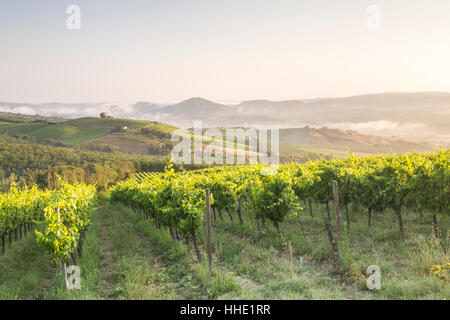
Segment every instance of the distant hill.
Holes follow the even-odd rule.
[[[429,142],[446,146],[450,145],[450,93],[438,92],[398,93],[388,93],[370,94],[348,97],[337,97],[310,99],[301,99],[285,101],[256,100],[246,101],[233,105],[217,103],[197,97],[175,104],[163,104],[142,101],[134,104],[124,105],[105,103],[90,103],[71,104],[57,103],[37,104],[0,102],[0,111],[51,116],[63,116],[67,118],[78,118],[86,115],[93,116],[105,111],[116,117],[157,121],[179,127],[190,128],[194,121],[202,121],[204,127],[258,127],[300,128],[308,125],[314,128],[324,127],[356,131],[366,134],[389,136],[397,136],[404,139]]]
[[[271,117],[270,125],[277,119],[284,120],[282,127],[297,127],[305,125],[309,125],[317,128],[326,127],[355,130],[364,133],[389,136],[394,135],[410,139],[425,140],[436,143],[450,144],[450,93],[428,92],[424,93],[391,93],[373,94],[350,97],[284,101],[247,101],[235,106],[247,116],[256,113],[262,116]]]
[[[171,141],[171,136],[176,127],[153,121],[125,119],[89,117],[53,122],[49,122],[45,119],[9,115],[15,122],[0,121],[0,132],[15,137],[29,137],[34,142],[56,146],[62,146],[92,151],[113,152],[128,154],[151,155],[169,155],[175,143]],[[349,150],[359,155],[382,153],[396,153],[431,150],[432,146],[426,143],[412,142],[399,138],[383,136],[365,135],[354,131],[334,129],[305,127],[301,128],[280,128],[280,156],[283,161],[306,161],[312,159],[339,157],[347,156]],[[172,107],[191,110],[192,104],[197,105],[198,100],[191,100]],[[197,110],[198,113],[204,108],[222,108],[205,100]],[[245,145],[235,145],[241,152],[247,149]],[[203,142],[207,144],[212,141],[207,139]]]
[[[182,116],[187,116],[191,117],[195,114],[199,115],[204,114],[223,114],[225,115],[233,111],[231,107],[217,103],[212,102],[202,98],[196,97],[181,102],[177,104],[171,105],[164,108],[160,109],[160,112],[165,113]]]
[[[128,122],[124,122],[129,130],[113,130],[109,132],[109,134],[82,143],[81,146],[89,149],[90,150],[102,150],[109,149],[110,151],[130,154],[153,155],[168,155],[172,149],[174,144],[171,140],[171,133],[177,128],[157,122],[142,121],[134,124]]]
[[[152,121],[125,119],[107,119],[88,117],[73,120],[61,121],[57,123],[49,122],[0,122],[0,132],[8,134],[12,136],[28,136],[32,138],[37,142],[55,145],[57,142],[66,146],[75,147],[95,151],[118,152],[132,154],[155,155],[168,154],[172,147],[171,134],[175,127],[170,126]]]
[[[331,150],[342,151],[349,150],[358,154],[375,154],[382,153],[386,154],[405,153],[414,151],[418,152],[431,151],[433,147],[430,143],[413,142],[395,137],[368,135],[361,134],[355,131],[334,129],[324,128],[316,129],[308,127],[296,128],[280,129],[280,141],[295,146],[313,148],[323,148]]]
[[[35,123],[42,122],[59,122],[65,120],[63,119],[65,118],[53,116],[55,117],[47,117],[36,114],[34,115],[27,115],[8,112],[0,112],[0,122],[20,123],[27,122],[37,122]]]
[[[450,93],[431,92],[421,93],[391,93],[371,94],[349,97],[310,99],[282,101],[258,100],[245,101],[236,105],[228,105],[216,103],[200,98],[193,98],[174,105],[159,108],[148,112],[147,117],[151,117],[176,126],[191,127],[193,121],[202,121],[205,127],[233,126],[250,127],[267,127],[296,128],[308,125],[315,128],[325,127],[348,130],[358,131],[362,133],[387,136],[396,136],[406,139],[420,141],[428,141],[435,144],[450,145]]]
[[[302,161],[306,158],[314,159],[321,158],[340,158],[348,156],[350,151],[358,155],[381,154],[390,154],[416,152],[424,152],[433,150],[433,146],[427,143],[413,142],[394,137],[366,135],[353,131],[324,128],[317,129],[309,127],[301,128],[286,128],[279,129],[279,135],[280,157],[281,161]],[[235,147],[240,150],[253,151],[257,150],[249,150],[248,146],[235,143]],[[224,140],[233,141],[230,137],[225,138],[225,132],[226,128],[219,128],[222,132]],[[225,143],[215,142],[216,146],[217,145],[226,147]],[[242,127],[240,128],[236,127],[232,129],[249,129]]]
[[[135,129],[142,128],[150,124],[153,124],[153,122],[143,120],[123,119],[118,119],[114,118],[108,119],[88,117],[65,121],[64,125],[76,126],[87,128],[92,128],[113,130],[118,126],[123,127],[127,127],[130,129]]]
[[[168,123],[180,127],[189,127],[193,125],[193,121],[201,121],[207,125],[213,118],[215,124],[224,121],[228,121],[236,113],[233,107],[217,103],[199,97],[195,97],[176,104],[167,106],[160,108],[156,111],[151,113],[154,118],[162,122]]]

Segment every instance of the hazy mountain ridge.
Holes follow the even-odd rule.
[[[293,128],[308,125],[315,128],[326,127],[348,130],[356,130],[363,133],[389,136],[393,135],[416,140],[425,140],[436,143],[450,144],[450,92],[432,92],[398,93],[391,93],[370,94],[347,97],[338,97],[279,101],[261,100],[250,100],[232,105],[218,103],[198,97],[188,99],[176,104],[163,104],[143,101],[128,105],[97,103],[66,104],[60,103],[28,104],[0,102],[0,111],[72,118],[83,116],[97,116],[100,112],[105,111],[116,117],[143,119],[163,122],[179,127],[191,127],[194,121],[202,121],[204,127],[225,127],[240,126],[261,128],[266,127]]]

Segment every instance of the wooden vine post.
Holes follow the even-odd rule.
[[[67,282],[67,269],[66,264],[65,262],[61,262],[61,274],[63,282],[63,286],[64,290],[66,290],[68,289]]]
[[[5,252],[5,234],[2,234],[2,256]]]
[[[342,264],[342,248],[341,243],[342,239],[341,224],[341,216],[339,210],[339,201],[338,186],[337,181],[332,181],[333,189],[334,204],[335,208],[336,226],[336,231],[337,235],[336,244],[338,249],[339,259],[340,264]]]
[[[208,261],[210,277],[212,274],[212,262],[211,241],[211,216],[210,195],[210,190],[206,188],[206,233],[207,247]]]

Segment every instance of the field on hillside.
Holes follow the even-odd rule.
[[[92,151],[146,155],[169,155],[174,145],[170,138],[176,127],[153,121],[126,119],[85,117],[77,119],[67,120],[10,114],[5,114],[0,123],[0,132],[12,136],[32,137],[34,143],[40,143],[84,149]],[[391,137],[364,135],[357,132],[323,128],[317,129],[306,127],[302,128],[280,129],[280,159],[282,163],[295,161],[304,162],[311,160],[348,157],[348,149],[358,155],[417,152],[428,151],[432,149],[431,145],[424,143],[411,142]],[[249,149],[248,142],[245,146],[235,142],[234,147],[242,152]],[[204,135],[203,142],[204,148],[213,141]],[[225,136],[222,141],[215,140],[216,144],[221,146],[225,152]]]
[[[28,134],[45,127],[47,125],[40,123],[11,123],[4,122],[0,123],[0,130],[3,132],[11,134]]]
[[[334,149],[330,149],[321,147],[307,146],[299,146],[283,142],[280,145],[280,152],[283,158],[289,159],[290,158],[294,158],[300,155],[320,155],[324,158],[329,158],[327,159],[336,158],[344,158],[349,155],[349,151],[342,151]],[[366,154],[356,153],[358,155],[368,155]]]
[[[173,147],[171,140],[171,134],[175,128],[167,125],[155,122],[145,122],[145,126],[140,126],[144,123],[139,123],[138,129],[133,129],[137,127],[128,127],[132,129],[125,132],[114,132],[92,140],[86,141],[81,145],[84,147],[94,148],[97,146],[107,146],[117,152],[128,154],[155,155],[168,155]]]
[[[156,152],[152,153],[148,146],[154,146],[159,143],[166,143],[169,139],[166,137],[172,132],[174,128],[163,124],[149,121],[126,119],[81,118],[57,123],[49,122],[24,122],[18,123],[4,122],[0,122],[0,132],[12,135],[26,135],[34,138],[36,142],[45,142],[49,140],[61,143],[70,146],[76,146],[78,145],[87,146],[96,151],[100,151],[101,147],[109,146],[109,150],[132,154],[157,154]],[[153,136],[146,136],[139,133],[141,128],[148,128],[152,130]],[[117,134],[121,128],[127,128],[123,133]],[[120,136],[122,141],[116,139],[117,135]],[[137,136],[141,142],[136,144]],[[164,154],[168,154],[167,149]]]
[[[381,136],[362,134],[358,132],[349,130],[343,130],[324,128],[317,129],[317,128],[304,127],[302,128],[280,129],[280,141],[294,146],[316,148],[330,149],[336,152],[345,152],[347,149],[360,155],[375,154],[384,153],[382,154],[413,152],[423,152],[433,150],[432,145],[427,143],[413,142],[391,136]]]
[[[77,144],[100,137],[109,133],[109,130],[105,129],[91,128],[81,128],[73,126],[62,124],[56,125],[48,125],[38,130],[32,131],[31,134],[32,136],[42,140],[47,139],[52,139],[66,144],[73,145]]]
[[[0,131],[12,135],[27,135],[36,138],[38,141],[50,139],[66,144],[73,145],[81,143],[85,141],[91,140],[107,134],[111,131],[107,129],[88,127],[80,127],[64,124],[27,123],[10,123],[6,124],[0,124]]]
[[[117,126],[126,126],[131,129],[135,129],[144,127],[150,124],[152,122],[143,120],[123,119],[114,119],[116,118],[108,119],[101,118],[85,117],[87,118],[82,118],[71,120],[66,121],[65,124],[75,126],[94,128],[113,129]]]
[[[68,120],[60,124],[48,123],[32,123],[28,122],[16,123],[0,122],[0,132],[12,135],[27,135],[35,138],[37,142],[43,142],[49,139],[58,142],[71,146],[78,146],[95,151],[107,150],[110,152],[118,152],[127,154],[150,155],[168,155],[173,147],[171,140],[171,134],[176,128],[165,124],[152,121],[125,119],[79,118],[80,119]],[[236,144],[234,146],[240,150],[245,150],[248,146]],[[205,145],[213,140],[202,136]],[[118,128],[128,128],[123,131]]]

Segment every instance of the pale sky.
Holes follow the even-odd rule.
[[[15,102],[133,102],[140,101],[173,102],[197,96],[217,101],[237,101],[253,99],[268,99],[277,100],[350,95],[391,91],[450,91],[450,1],[446,0],[310,0],[161,0],[157,1],[73,0],[1,0],[0,5],[0,101]],[[81,30],[68,30],[66,26],[67,15],[66,10],[69,5],[78,5],[81,10]],[[368,15],[366,11],[369,5],[378,5],[381,10],[381,28],[373,31],[367,27]]]

